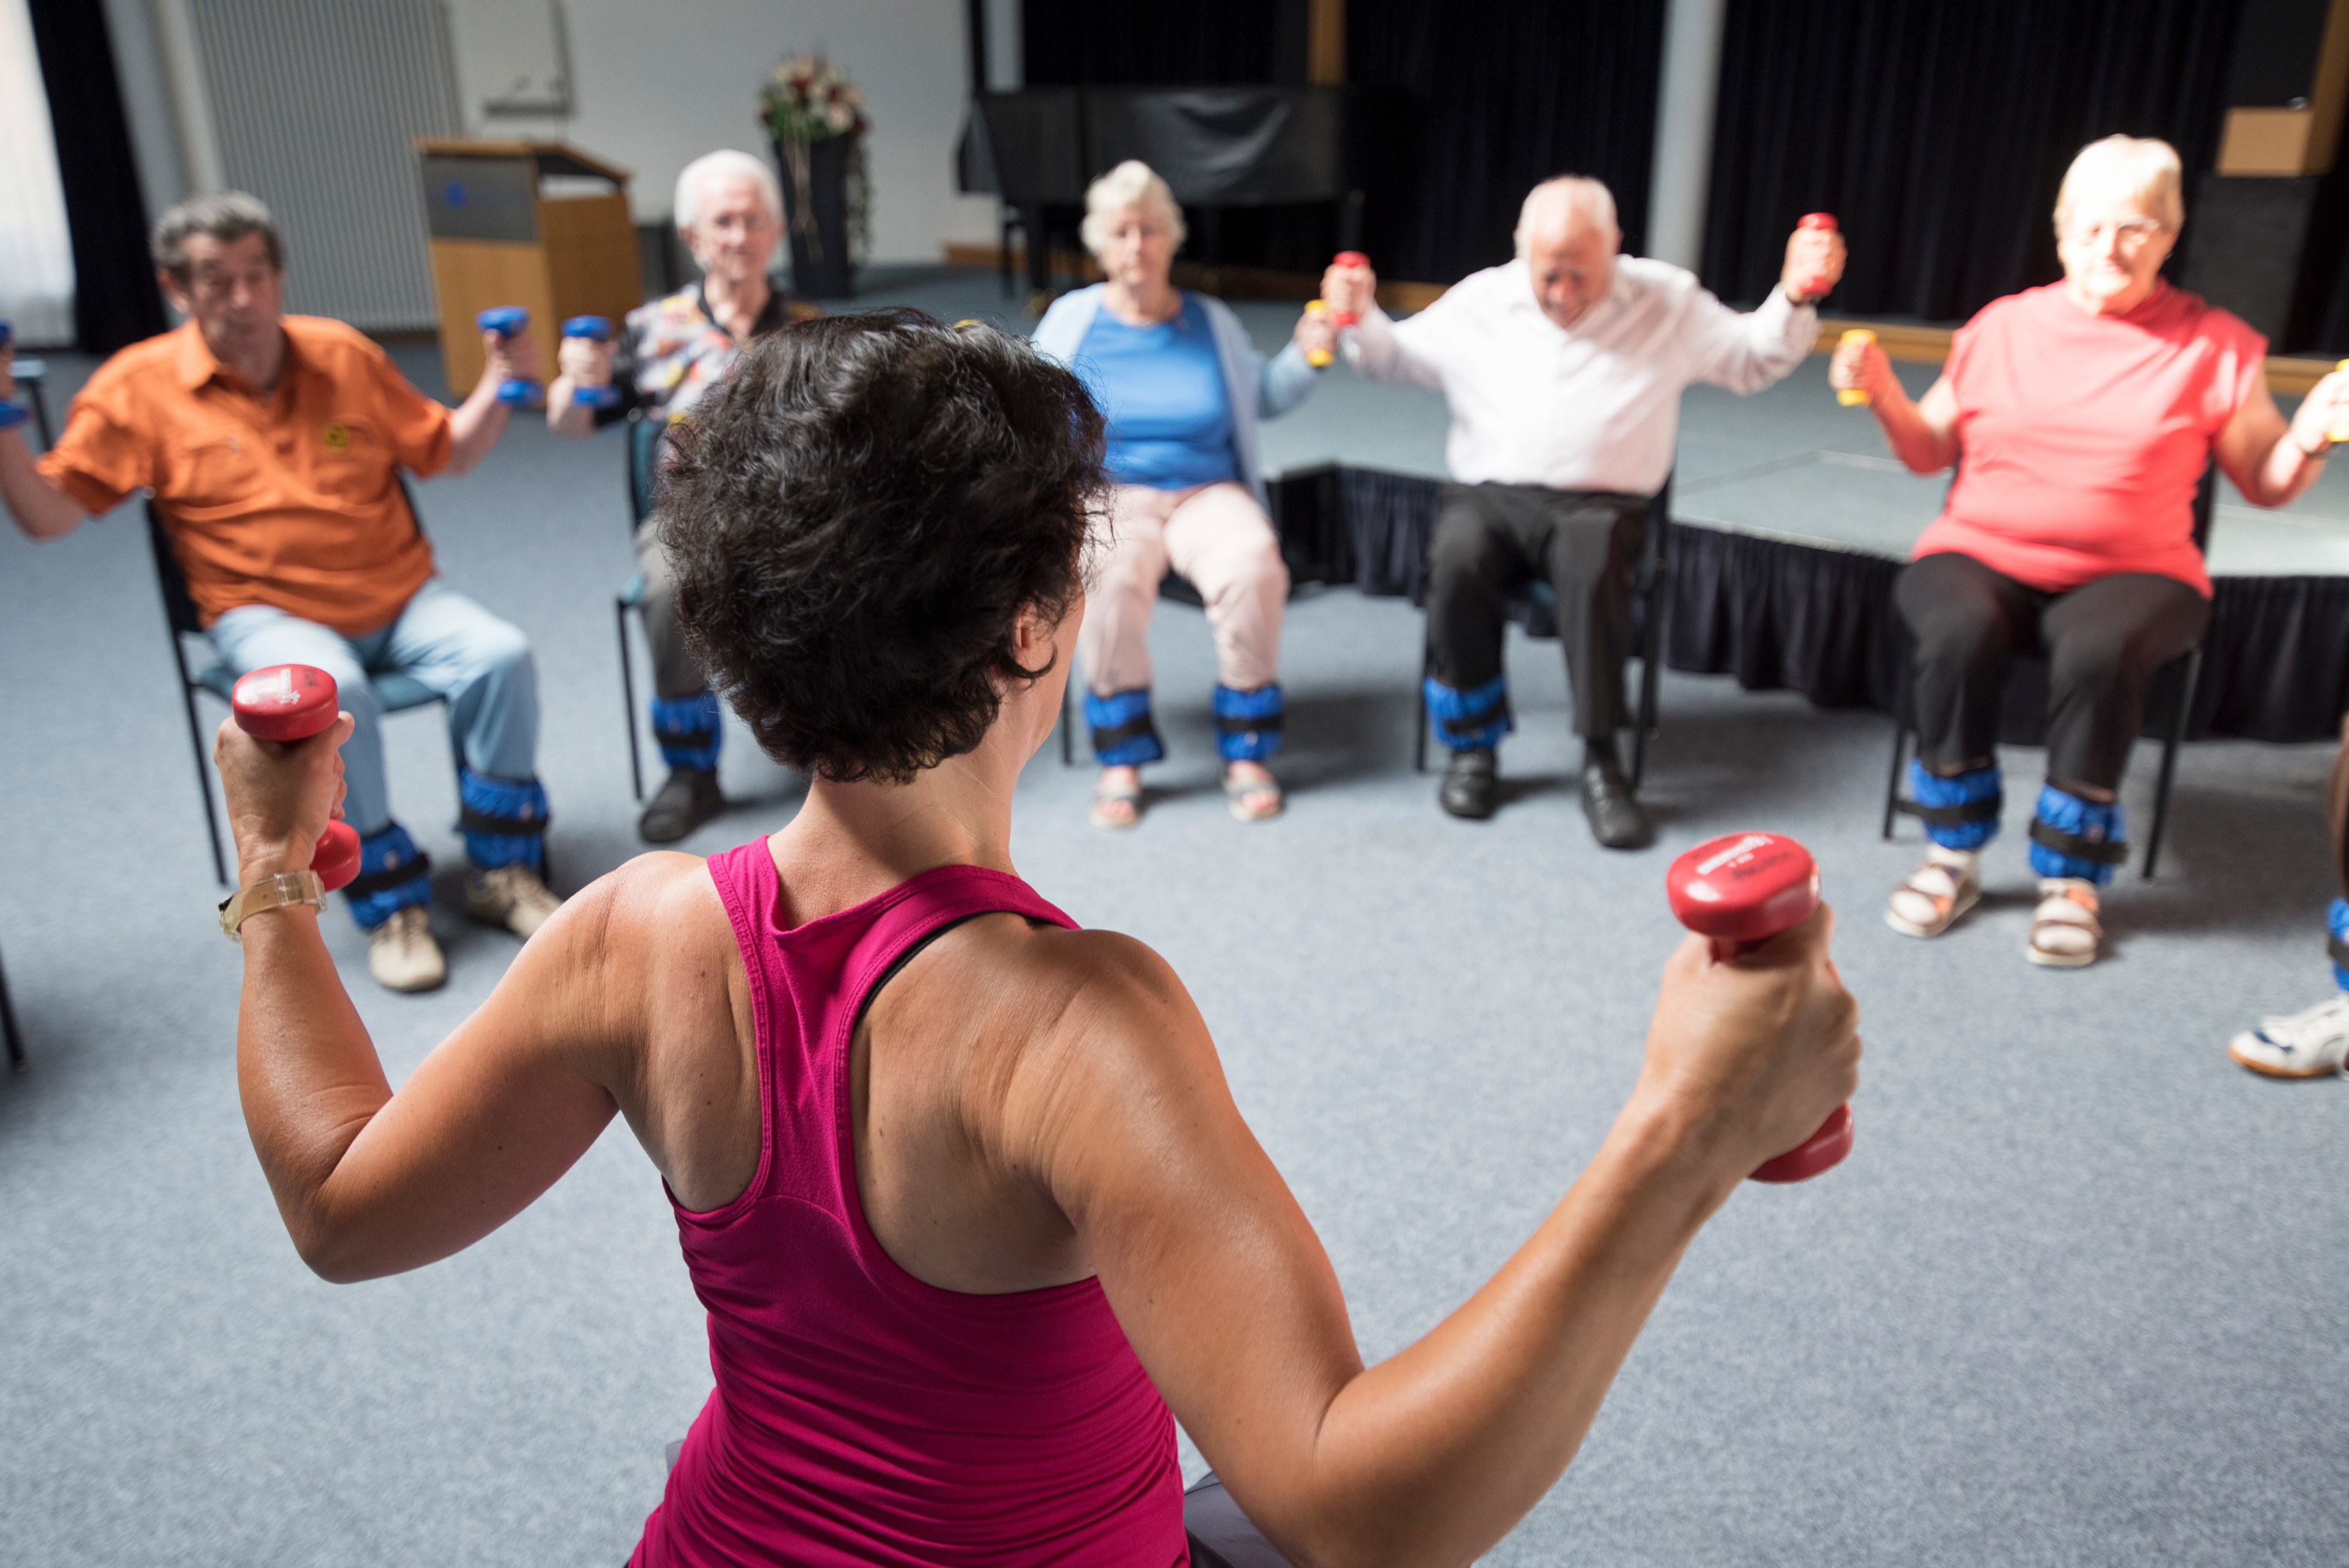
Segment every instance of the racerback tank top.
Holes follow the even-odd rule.
[[[1073,929],[1075,923],[1011,875],[963,865],[935,868],[853,908],[787,929],[780,924],[779,877],[763,837],[708,861],[748,971],[762,1112],[760,1163],[748,1189],[726,1207],[698,1214],[673,1206],[695,1292],[706,1307],[715,1388],[689,1432],[631,1563],[633,1568],[732,1568],[744,1564],[998,1568],[1061,1563],[1163,1568],[1189,1563],[1173,1420],[1094,1280],[1012,1294],[961,1294],[916,1280],[887,1255],[867,1225],[855,1184],[848,1070],[853,1029],[872,992],[924,940],[965,918],[1001,910]]]

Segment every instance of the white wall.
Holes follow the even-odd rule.
[[[955,195],[951,155],[968,97],[968,67],[964,0],[559,0],[572,81],[572,113],[566,119],[485,117],[467,45],[489,16],[531,0],[450,0],[460,107],[471,134],[558,136],[636,170],[631,197],[639,223],[669,217],[674,182],[686,162],[715,147],[729,146],[767,156],[764,130],[755,121],[759,88],[784,53],[823,52],[865,88],[873,128],[866,151],[874,188],[874,260],[936,262],[947,240],[990,242],[995,234],[993,200]]]

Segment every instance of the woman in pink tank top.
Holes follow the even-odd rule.
[[[2168,143],[2114,135],[2083,148],[2065,174],[2054,215],[2064,280],[1991,302],[1954,336],[1944,373],[1912,402],[1875,343],[1846,342],[1830,369],[1837,387],[1864,389],[1894,452],[1919,474],[1959,466],[1942,513],[1922,534],[1893,594],[1913,641],[1910,705],[1920,741],[1909,784],[1930,845],[1925,862],[1891,893],[1885,921],[1901,934],[1928,939],[1948,930],[1982,897],[1981,851],[2000,827],[2003,780],[1996,758],[2010,659],[2018,652],[2045,659],[2047,775],[2035,801],[2028,857],[2041,894],[2025,956],[2040,966],[2082,967],[2095,961],[2102,937],[2100,892],[2129,853],[2118,785],[2141,724],[2147,679],[2193,645],[2209,620],[2210,587],[2196,497],[2215,464],[2253,504],[2282,506],[2319,477],[2331,431],[2349,414],[2349,375],[2325,377],[2286,425],[2264,382],[2264,339],[2237,317],[2169,285],[2160,274],[2183,222],[2180,161]]]
[[[711,859],[647,854],[582,889],[527,945],[490,1000],[393,1094],[304,903],[248,919],[239,1066],[253,1139],[301,1256],[329,1280],[375,1278],[455,1253],[529,1204],[621,1113],[666,1182],[709,1329],[715,1386],[636,1548],[644,1568],[758,1564],[965,1565],[1467,1562],[1498,1540],[1558,1479],[1688,1241],[1756,1164],[1800,1142],[1856,1084],[1856,1012],[1828,961],[1826,911],[1745,959],[1719,963],[1692,938],[1671,961],[1642,1076],[1599,1156],[1495,1281],[1402,1355],[1365,1368],[1327,1256],[1232,1103],[1204,1024],[1164,961],[1130,939],[1081,929],[1018,879],[1008,853],[1016,779],[1057,722],[1080,618],[1086,518],[1102,496],[1101,420],[1074,378],[1009,337],[899,311],[798,326],[761,339],[682,432],[660,503],[682,618],[712,672],[767,752],[812,775],[808,799],[785,830]],[[323,739],[274,747],[224,726],[219,750],[247,883],[306,865],[330,812],[344,722]],[[1178,1415],[1228,1487],[1182,1493],[1173,1418]]]

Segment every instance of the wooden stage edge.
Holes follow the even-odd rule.
[[[1309,275],[1255,267],[1209,267],[1181,262],[1173,269],[1175,283],[1226,297],[1303,301],[1318,293],[1319,279]],[[1907,362],[1940,364],[1946,359],[1953,329],[1822,316],[1814,352],[1831,352],[1844,331],[1857,327],[1873,330],[1890,358]],[[2336,360],[2302,356],[2270,356],[2265,362],[2271,391],[2282,395],[2302,395],[2334,368]],[[1381,306],[1410,310],[1423,309],[1444,293],[1446,285],[1388,280],[1378,287]],[[999,267],[999,249],[992,244],[950,243],[944,247],[944,260],[950,265]],[[1102,275],[1088,255],[1055,251],[1054,272],[1098,281]],[[1011,255],[1015,272],[1024,267],[1024,253],[1015,247]]]

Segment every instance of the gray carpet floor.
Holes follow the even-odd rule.
[[[2163,877],[2115,888],[2105,961],[2073,974],[2028,967],[2022,815],[2044,758],[2006,753],[2011,808],[1982,909],[1937,943],[1895,937],[1878,911],[1919,846],[1877,837],[1889,722],[1670,673],[1648,793],[1662,841],[1641,855],[1596,849],[1578,815],[1557,647],[1514,638],[1508,653],[1522,728],[1504,752],[1508,806],[1484,826],[1445,818],[1409,764],[1420,618],[1405,604],[1332,591],[1293,603],[1283,665],[1292,703],[1288,815],[1267,826],[1234,824],[1215,784],[1208,638],[1195,611],[1165,605],[1153,631],[1169,757],[1137,833],[1109,836],[1083,822],[1090,772],[1042,753],[1021,781],[1015,853],[1025,876],[1083,922],[1133,932],[1167,954],[1213,1026],[1240,1105],[1325,1238],[1370,1357],[1404,1345],[1467,1294],[1519,1244],[1596,1147],[1634,1075],[1657,971],[1677,938],[1660,886],[1670,857],[1710,835],[1758,826],[1796,834],[1819,856],[1868,1042],[1852,1159],[1813,1184],[1742,1191],[1694,1245],[1568,1476],[1488,1562],[1507,1564],[2337,1564],[2349,1559],[2349,1350],[2337,1322],[2348,1293],[2349,1083],[2271,1084],[2224,1059],[2228,1033],[2323,995],[2324,748],[2208,742],[2184,752]],[[663,1458],[709,1388],[702,1328],[655,1173],[617,1125],[537,1207],[464,1255],[415,1275],[350,1288],[320,1283],[294,1257],[243,1133],[232,1064],[238,957],[213,925],[212,871],[142,530],[131,508],[54,544],[0,535],[0,950],[35,1060],[0,1090],[0,1561],[30,1564],[619,1563],[660,1491]],[[538,649],[560,880],[574,888],[636,850],[609,596],[630,571],[617,438],[572,445],[519,428],[475,474],[418,487],[446,576],[526,628]],[[367,981],[361,937],[336,913],[329,940],[395,1081],[488,992],[517,944],[460,920],[444,876],[445,992],[399,999]],[[1402,395],[1358,387],[1276,457],[1406,464],[1404,438],[1441,445]],[[443,867],[462,861],[436,718],[389,722],[395,802]],[[1744,443],[1746,467],[1817,450],[1816,402],[1691,399],[1690,440]],[[724,769],[736,806],[689,845],[711,852],[788,822],[802,787],[733,734]],[[1868,471],[1816,460],[1763,528],[1867,506]],[[993,300],[983,277],[900,277],[893,293],[958,316]],[[2155,754],[2141,747],[2126,796],[2143,824]],[[419,384],[440,389],[430,352],[400,351]]]

